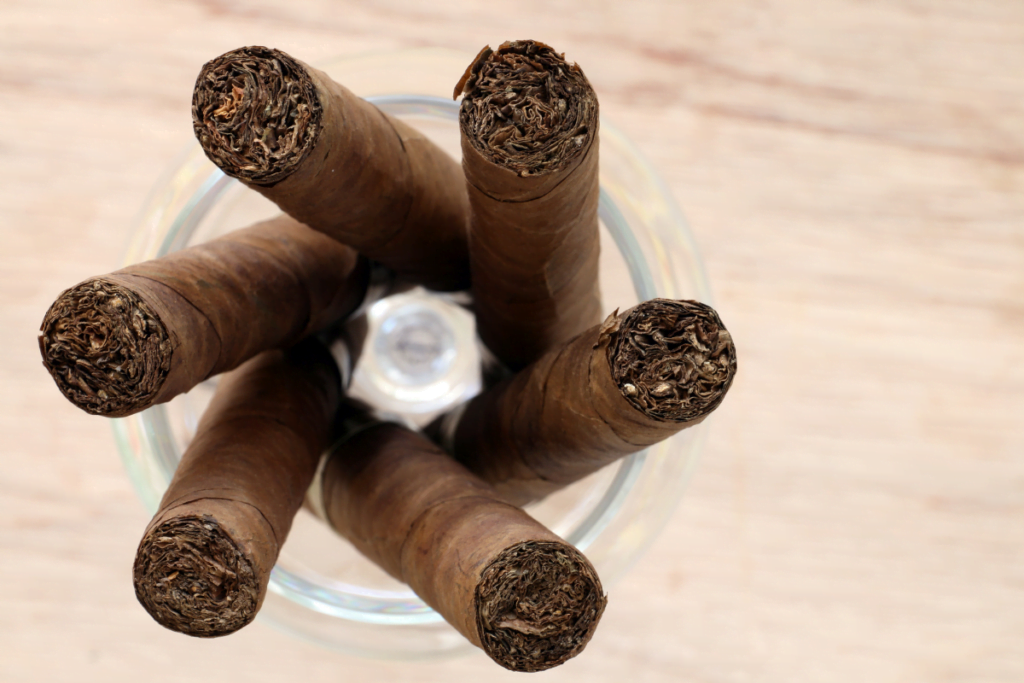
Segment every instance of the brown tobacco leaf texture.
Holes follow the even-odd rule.
[[[289,175],[313,147],[317,139],[323,113],[316,89],[301,65],[284,52],[254,45],[226,53],[206,65],[201,72],[193,96],[193,123],[196,136],[217,165],[229,175],[257,184],[272,184]]]
[[[212,517],[181,517],[169,520],[147,535],[137,553],[134,570],[137,597],[158,623],[170,629],[198,637],[214,637],[233,632],[252,621],[257,611],[259,599],[259,581],[250,563],[232,540]]]
[[[510,169],[522,176],[552,173],[569,166],[588,149],[590,140],[596,135],[597,105],[591,86],[577,65],[567,63],[562,55],[543,43],[531,41],[506,42],[493,52],[485,48],[470,67],[460,84],[465,95],[460,111],[460,123],[474,147],[492,162]]]
[[[692,301],[654,300],[636,307],[621,323],[616,340],[608,348],[608,359],[623,396],[637,409],[650,416],[672,421],[687,421],[709,413],[723,400],[736,372],[736,356],[731,337],[712,307]]]
[[[476,591],[478,629],[483,647],[492,658],[509,670],[530,672],[550,669],[579,654],[590,639],[607,603],[600,581],[589,562],[573,548],[564,543],[528,541],[509,547],[484,570]]]
[[[152,398],[162,385],[169,372],[172,352],[171,343],[163,324],[152,310],[130,289],[102,280],[91,280],[61,294],[44,317],[39,341],[45,365],[62,393],[75,404],[92,414],[107,415]]]

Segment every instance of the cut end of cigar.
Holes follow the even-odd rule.
[[[464,97],[460,110],[460,123],[472,145],[486,158],[523,176],[553,173],[571,166],[585,154],[598,133],[598,102],[591,86],[580,68],[543,43],[525,40],[506,42],[494,51],[485,48],[463,76],[460,89]]]
[[[270,185],[288,176],[313,148],[321,128],[322,106],[315,86],[305,67],[282,51],[251,45],[226,53],[204,65],[196,81],[192,107],[194,132],[208,157],[228,175],[260,185]]]
[[[526,672],[542,671],[561,664],[580,653],[592,636],[605,607],[606,599],[599,579],[591,563],[571,545],[554,542],[529,541],[514,545],[503,551],[483,572],[476,592],[477,624],[483,649],[495,661],[507,669]]]
[[[260,588],[259,581],[250,561],[238,548],[235,543],[213,518],[191,516],[170,519],[149,532],[140,544],[136,557],[133,574],[136,596],[148,613],[161,625],[172,630],[196,637],[215,637],[230,634],[251,622],[258,611]]]
[[[731,384],[736,371],[736,351],[731,337],[713,308],[699,302],[656,299],[641,304],[632,309],[621,322],[608,349],[608,358],[613,376],[625,398],[637,409],[649,416],[677,422],[685,422],[706,416],[720,404]]]
[[[136,293],[120,285],[100,279],[87,281],[61,294],[44,317],[39,342],[44,364],[62,393],[75,405],[92,414],[108,416],[119,416],[135,412],[139,407],[148,405],[161,388],[169,372],[172,349],[165,327],[156,315]]]

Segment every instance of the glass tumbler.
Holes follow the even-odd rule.
[[[300,638],[349,654],[397,660],[447,657],[473,647],[407,588],[373,565],[311,514],[301,510],[276,565],[259,619]],[[694,240],[663,182],[626,138],[606,119],[602,119],[600,137],[601,291],[607,313],[655,297],[695,299],[710,303],[709,287]],[[424,424],[430,417],[465,400],[480,388],[480,348],[460,295],[438,295],[418,289],[381,300],[368,308],[368,337],[353,376],[352,392],[413,424]],[[703,443],[706,422],[645,451],[626,458],[528,508],[529,513],[585,553],[597,569],[607,590],[621,578],[660,532],[677,503]],[[158,183],[140,214],[123,264],[154,258],[278,214],[276,206],[218,170],[193,142]],[[385,111],[420,129],[456,159],[461,158],[456,103],[448,95],[473,56],[445,49],[415,49],[327,61],[317,67]],[[216,385],[215,377],[168,403],[114,422],[115,437],[126,469],[145,507],[154,511]]]

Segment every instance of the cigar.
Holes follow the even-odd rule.
[[[254,45],[226,53],[205,64],[196,80],[192,107],[194,131],[207,156],[226,174],[236,178],[277,204],[286,213],[418,283],[438,290],[459,290],[470,286],[466,236],[468,209],[464,179],[456,162],[419,132],[358,97],[323,73],[280,51]]]
[[[490,350],[513,370],[521,369],[548,350],[601,321],[598,269],[599,244],[598,229],[598,102],[591,86],[581,69],[543,43],[523,40],[503,43],[495,52],[485,46],[456,86],[454,96],[463,95],[459,116],[463,162],[471,209],[470,256],[478,333]]]
[[[332,421],[340,399],[340,374],[330,354],[313,338],[289,350],[273,350],[262,353],[222,379],[213,400],[207,409],[138,548],[132,572],[137,599],[157,622],[172,630],[201,638],[230,634],[251,622],[263,603],[271,571],[332,434]]]
[[[88,414],[114,417],[132,415],[184,393],[209,377],[237,367],[262,350],[289,346],[353,311],[364,298],[370,276],[370,265],[352,250],[284,215],[228,234],[222,238],[94,278],[61,293],[43,318],[39,347],[46,367],[61,393]]]
[[[355,310],[363,300],[371,269],[356,252],[283,215],[197,246],[88,280],[62,293],[44,316],[39,342],[44,364],[62,393],[75,405],[92,414],[117,417],[133,414],[185,392],[207,378],[237,366],[265,349],[286,347]]]
[[[502,666],[513,671],[539,671],[554,667],[579,654],[592,636],[607,601],[594,567],[581,553],[503,498],[421,435],[391,423],[363,423],[333,451],[322,471],[322,499],[326,521],[340,534],[351,541],[360,552],[410,588],[466,638]]]
[[[434,423],[432,428],[458,460],[515,504],[526,504],[574,482],[623,457],[646,448],[704,420],[721,403],[731,384],[737,368],[733,340],[713,308],[697,302],[653,299],[609,318],[549,353],[517,375],[507,379]]]

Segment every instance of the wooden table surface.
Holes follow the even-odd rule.
[[[61,397],[40,365],[35,339],[42,314],[61,289],[116,266],[134,216],[157,177],[190,138],[190,88],[203,61],[246,43],[276,46],[308,61],[409,46],[445,46],[473,53],[483,45],[526,36],[549,42],[583,65],[601,97],[602,108],[658,167],[692,223],[712,281],[718,309],[738,342],[741,374],[713,423],[705,456],[671,526],[615,591],[602,624],[586,653],[541,680],[755,682],[1020,682],[1024,672],[1024,5],[1015,0],[821,0],[414,2],[72,0],[2,0],[0,18],[0,681],[454,681],[514,679],[480,655],[431,664],[380,663],[321,651],[259,623],[229,638],[203,642],[166,631],[152,622],[133,598],[129,568],[146,516],[119,464],[108,422],[82,414]]]

